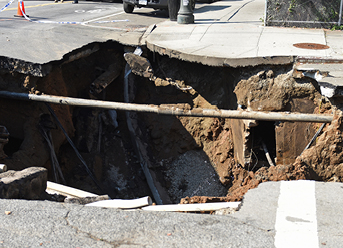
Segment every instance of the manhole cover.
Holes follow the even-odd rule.
[[[297,43],[292,45],[298,48],[306,49],[319,50],[328,49],[329,47],[330,46],[314,43]]]

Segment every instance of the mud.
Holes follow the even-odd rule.
[[[256,138],[254,144],[247,139],[247,151],[253,155],[248,165],[240,163],[235,152],[233,123],[230,119],[167,116],[148,113],[132,114],[135,135],[151,170],[173,203],[186,203],[242,200],[243,195],[250,189],[265,181],[309,179],[327,181],[342,181],[342,121],[340,113],[330,101],[321,98],[317,83],[311,79],[296,79],[291,76],[292,65],[236,68],[219,68],[167,58],[144,50],[143,56],[149,59],[155,80],[130,74],[130,102],[149,104],[175,104],[184,109],[239,109],[271,111],[329,112],[335,109],[335,120],[327,125],[312,147],[302,153],[306,141],[312,138],[319,124],[307,123],[300,127],[294,124],[257,122],[246,129]],[[58,118],[93,174],[100,187],[97,187],[52,117],[51,133],[59,164],[68,185],[98,194],[106,194],[113,198],[138,198],[151,194],[141,166],[141,162],[127,126],[125,112],[50,104]],[[43,71],[34,73],[2,69],[0,73],[0,90],[38,94],[46,94],[123,102],[125,60],[123,54],[135,48],[121,46],[115,42],[91,44],[65,56],[63,60],[41,65]],[[33,166],[46,167],[49,172],[49,180],[54,181],[49,149],[39,129],[43,115],[51,115],[44,103],[4,99],[0,98],[0,125],[5,126],[10,134],[8,144],[4,145],[5,158],[0,159],[13,171]],[[277,166],[270,166],[254,133],[272,137],[267,143]],[[296,142],[283,139],[288,129],[295,130],[294,136],[304,135],[303,144],[287,153],[281,138],[290,146],[299,146]],[[114,66],[117,72],[111,73]]]

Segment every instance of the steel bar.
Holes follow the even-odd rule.
[[[306,23],[321,24],[336,24],[339,22],[329,22],[313,21],[298,21],[286,20],[288,21],[282,20],[270,20],[271,24],[272,22],[283,23]]]
[[[342,15],[343,1],[343,0],[340,1],[340,6],[339,17],[338,26],[341,26]]]
[[[333,115],[313,114],[278,112],[242,111],[244,110],[225,110],[203,109],[199,109],[187,110],[179,108],[175,106],[171,106],[139,104],[115,102],[85,99],[47,95],[38,95],[22,93],[17,93],[5,91],[0,91],[0,97],[3,97],[21,100],[46,102],[65,105],[72,105],[82,107],[113,109],[127,111],[145,112],[167,115],[169,115],[199,117],[213,117],[222,118],[243,119],[247,119],[267,121],[276,121],[301,122],[330,123],[333,119]]]
[[[264,26],[267,26],[267,12],[268,4],[268,0],[265,0],[265,4],[264,15]]]

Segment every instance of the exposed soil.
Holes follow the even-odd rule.
[[[264,155],[259,156],[258,165],[253,168],[238,163],[235,157],[232,124],[229,119],[213,118],[177,117],[143,113],[132,114],[135,136],[144,152],[144,156],[149,162],[149,169],[157,175],[157,180],[165,189],[171,202],[175,203],[180,202],[185,203],[241,200],[247,190],[256,187],[259,183],[268,181],[308,179],[331,181],[342,181],[342,121],[337,110],[335,120],[326,127],[313,146],[296,159],[294,163],[282,163],[270,167]],[[130,74],[130,101],[137,103],[172,105],[187,109],[202,108],[209,109],[243,109],[277,111],[297,111],[297,100],[305,101],[309,107],[306,112],[319,112],[332,111],[330,102],[322,100],[316,82],[310,79],[294,79],[290,73],[292,66],[268,66],[249,68],[224,68],[210,67],[163,57],[145,52],[141,55],[148,58],[154,71],[155,81],[135,75]],[[99,194],[107,194],[112,198],[133,198],[151,195],[141,166],[141,162],[127,126],[125,113],[121,111],[112,111],[50,104],[58,118],[93,174],[100,187],[96,185],[68,142],[54,119],[50,118],[49,126],[58,160],[67,183],[70,186]],[[7,70],[0,70],[0,90],[38,94],[45,94],[124,102],[123,89],[125,60],[123,54],[135,48],[124,47],[114,42],[91,44],[65,56],[63,60],[44,65],[45,74],[38,76]],[[49,180],[55,181],[50,156],[50,151],[41,133],[42,118],[51,115],[44,103],[4,99],[0,97],[0,124],[6,127],[10,134],[8,143],[3,147],[7,157],[0,160],[14,171],[33,166],[41,166],[49,169]],[[103,87],[98,94],[94,93],[94,82],[112,70],[114,65],[121,70],[120,75]],[[318,125],[311,125],[307,127],[310,139]],[[266,123],[259,123],[262,131]],[[81,51],[90,51],[86,56]],[[257,154],[259,148],[252,148]],[[258,163],[252,159],[253,165]]]

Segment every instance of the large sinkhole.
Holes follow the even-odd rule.
[[[315,162],[310,149],[301,160],[296,160],[318,129],[319,124],[294,122],[232,120],[223,118],[187,117],[138,112],[128,112],[97,108],[0,98],[0,125],[6,128],[9,134],[3,133],[1,137],[0,162],[6,164],[10,170],[19,170],[33,166],[46,167],[49,172],[49,180],[98,194],[106,194],[113,198],[130,199],[149,195],[157,200],[149,184],[149,180],[153,182],[163,203],[177,203],[186,197],[203,201],[239,201],[246,191],[264,181],[305,179],[328,180],[341,180],[340,170],[323,173],[323,167],[311,165]],[[222,109],[235,110],[241,107],[255,111],[281,111],[309,113],[331,111],[331,103],[321,97],[318,87],[312,79],[294,78],[289,74],[293,65],[268,65],[238,68],[205,66],[201,64],[182,61],[150,52],[143,47],[141,57],[150,63],[149,68],[140,60],[133,60],[129,68],[124,53],[132,54],[136,48],[121,45],[115,42],[101,43],[93,43],[65,55],[62,60],[40,65],[1,57],[2,69],[0,73],[0,90],[4,91],[110,101],[160,105],[164,108],[195,109]],[[330,155],[316,159],[316,163],[330,159]],[[321,142],[317,140],[313,145],[322,150]],[[152,177],[147,181],[146,169]],[[327,125],[324,131],[329,132],[331,126]],[[267,161],[267,152],[273,162]],[[330,142],[336,142],[334,137]]]

